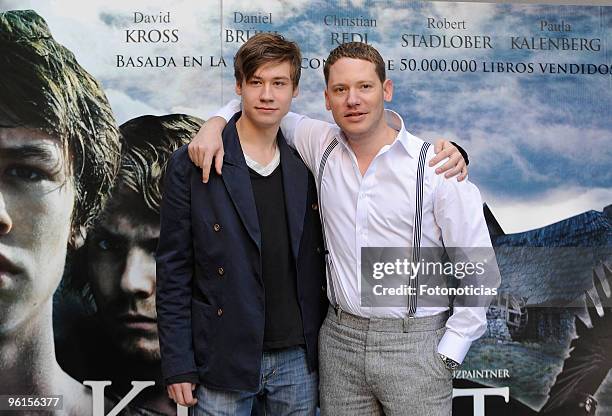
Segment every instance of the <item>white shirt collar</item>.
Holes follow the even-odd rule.
[[[384,114],[388,126],[399,132],[396,137],[396,138],[392,143],[388,145],[389,148],[393,147],[398,141],[401,144],[411,158],[418,158],[421,144],[419,142],[415,137],[406,130],[404,122],[400,115],[393,110],[385,109]],[[342,143],[350,149],[348,144],[348,140],[343,132],[340,132],[339,138]]]
[[[392,110],[386,109],[385,112],[385,116],[387,124],[398,132],[396,139],[391,145],[392,146],[398,141],[404,148],[410,157],[414,158],[418,158],[421,146],[421,142],[417,138],[407,131],[403,120],[399,114]]]
[[[251,158],[245,153],[244,154],[245,160],[248,167],[252,169],[260,175],[263,176],[268,176],[279,166],[280,162],[280,151],[278,146],[276,146],[275,153],[273,158],[270,163],[265,166],[256,161]]]

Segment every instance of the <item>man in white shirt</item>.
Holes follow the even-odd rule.
[[[321,413],[336,415],[451,415],[452,369],[462,362],[472,342],[485,332],[487,298],[472,303],[459,296],[455,301],[453,314],[449,317],[449,304],[426,303],[428,307],[417,306],[419,297],[411,293],[402,306],[365,306],[362,261],[362,249],[370,247],[491,247],[478,190],[472,183],[448,180],[436,175],[435,167],[425,167],[424,161],[433,157],[433,150],[420,139],[407,132],[400,115],[384,109],[384,101],[390,101],[393,93],[393,81],[386,79],[384,63],[379,53],[367,44],[354,42],[341,45],[331,52],[324,69],[326,83],[325,96],[326,108],[332,112],[336,125],[289,113],[282,121],[281,127],[289,143],[295,147],[316,178],[327,250],[328,280],[328,297],[332,306],[319,336]],[[235,101],[217,113],[226,119],[238,109]],[[497,287],[500,279],[497,274],[486,282],[490,290]],[[205,150],[210,155],[220,150],[209,141]],[[198,135],[218,137],[210,132],[202,132]]]

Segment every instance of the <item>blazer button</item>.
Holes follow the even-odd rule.
[[[318,210],[318,205],[317,203],[313,203],[311,206],[312,210],[316,210],[314,211]]]
[[[326,287],[325,286],[321,286],[321,290],[324,292],[326,292]]]
[[[219,267],[217,271],[220,276],[223,276],[224,274],[224,269],[221,267]]]
[[[221,229],[221,228],[220,224],[216,223],[213,226],[213,228],[215,232],[219,232]]]
[[[217,315],[220,317],[221,317],[223,313],[223,309],[221,308],[220,307],[217,311]]]
[[[321,247],[317,247],[316,250],[319,255],[320,253],[321,255],[322,251]]]

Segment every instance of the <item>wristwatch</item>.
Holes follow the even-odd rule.
[[[444,363],[444,364],[449,371],[453,371],[457,369],[460,365],[459,363],[444,355],[439,353],[440,360],[441,359]]]

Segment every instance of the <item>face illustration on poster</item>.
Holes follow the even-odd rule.
[[[0,134],[0,366],[4,381],[0,394],[64,394],[65,406],[76,415],[91,407],[88,390],[64,373],[55,360],[53,341],[52,314],[52,297],[61,280],[71,231],[71,219],[75,196],[74,184],[67,174],[68,170],[58,140],[32,129],[14,128],[1,128]]]
[[[155,252],[159,235],[159,206],[163,189],[163,175],[167,161],[174,150],[188,142],[202,123],[201,119],[181,114],[162,116],[141,116],[128,121],[120,126],[122,148],[120,169],[108,203],[89,232],[83,248],[76,253],[71,269],[72,277],[68,289],[75,293],[86,293],[93,302],[94,312],[80,321],[58,341],[60,365],[80,380],[108,380],[112,383],[104,392],[117,402],[131,390],[133,380],[151,380],[156,384],[139,393],[129,404],[129,410],[139,415],[174,414],[177,406],[169,400],[161,374],[155,298],[156,288]],[[73,338],[78,338],[79,350],[74,349]]]
[[[77,64],[72,54],[53,40],[43,19],[30,10],[0,13],[0,70],[3,74],[0,84],[3,93],[0,99],[0,369],[3,380],[0,387],[1,395],[59,395],[63,397],[62,408],[67,415],[82,415],[92,413],[91,391],[63,371],[56,361],[52,320],[53,294],[61,282],[67,253],[81,246],[83,234],[91,223],[109,190],[117,167],[119,143],[118,131],[107,100],[96,81]],[[95,194],[89,186],[96,186]]]
[[[137,357],[141,360],[155,362],[160,360],[155,305],[155,262],[154,255],[159,235],[158,215],[147,210],[136,193],[120,185],[113,194],[108,206],[96,226],[87,245],[87,254],[88,278],[98,314],[109,337],[123,354]]]
[[[173,414],[176,410],[165,394],[164,384],[160,377],[160,358],[155,305],[155,295],[156,279],[154,254],[159,234],[159,215],[146,206],[141,195],[130,189],[120,181],[114,189],[106,207],[89,233],[83,249],[78,251],[71,270],[75,285],[81,279],[94,304],[95,312],[91,315],[83,316],[76,326],[59,340],[58,357],[62,366],[80,380],[109,380],[112,384],[105,389],[105,394],[117,402],[131,390],[133,380],[155,381],[155,385],[142,391],[129,405],[132,411],[147,414]],[[77,337],[79,345],[78,353],[67,347],[67,342]]]

